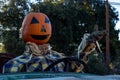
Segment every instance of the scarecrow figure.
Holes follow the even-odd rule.
[[[43,71],[50,65],[59,59],[66,58],[63,54],[55,51],[50,48],[52,48],[48,42],[51,36],[51,24],[49,19],[45,14],[41,13],[30,12],[25,18],[22,24],[21,32],[22,30],[22,38],[23,40],[26,44],[26,48],[23,54],[15,58],[8,61],[3,67],[3,73],[9,73],[26,72],[38,72]],[[86,62],[86,57],[89,52],[91,53],[91,51],[94,47],[95,49],[95,41],[97,41],[103,37],[105,33],[106,32],[98,32],[90,35],[87,39],[87,43],[83,51],[81,53],[80,51],[79,60],[82,60],[85,64]],[[50,69],[49,71],[52,72],[64,72],[64,68],[66,64],[63,62],[61,62],[51,68]],[[73,65],[73,62],[71,66],[74,65],[75,72],[81,72],[84,67],[83,67],[84,65],[74,63]]]

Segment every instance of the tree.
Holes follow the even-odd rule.
[[[7,52],[14,53],[20,53],[24,50],[22,50],[23,48],[21,47],[19,42],[21,42],[21,40],[19,38],[19,30],[21,26],[21,24],[25,15],[26,15],[25,12],[29,10],[27,3],[26,5],[26,0],[16,0],[18,1],[14,0],[10,0],[9,4],[4,5],[2,8],[2,12],[0,12],[0,24],[2,24],[3,28],[4,29],[9,28],[10,30],[6,32],[3,33],[4,38],[4,42],[3,43],[5,44],[5,48]],[[18,49],[18,48],[22,48],[20,49]],[[17,49],[16,51],[16,47]]]

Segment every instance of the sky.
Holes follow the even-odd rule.
[[[116,25],[116,29],[118,30],[119,29],[120,31],[120,0],[107,0],[110,2],[114,2],[119,3],[119,5],[115,5],[111,3],[111,5],[115,7],[116,8],[116,12],[117,10],[119,14],[119,20]],[[120,32],[119,34],[119,41],[120,39]]]

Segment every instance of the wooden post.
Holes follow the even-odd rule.
[[[109,9],[108,0],[106,0],[106,29],[107,33],[106,38],[106,64],[107,68],[109,68],[110,58],[110,48],[109,43],[110,45],[109,32]]]

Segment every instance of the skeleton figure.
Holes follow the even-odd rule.
[[[87,56],[93,51],[95,50],[96,46],[97,46],[100,52],[102,52],[98,43],[98,41],[102,39],[102,37],[106,35],[106,31],[96,31],[91,34],[85,33],[83,39],[82,37],[82,41],[78,47],[78,59],[80,59],[86,64],[87,64],[88,60]],[[77,66],[76,71],[77,72],[78,72],[82,71],[84,67],[83,64],[80,64],[80,66]]]

